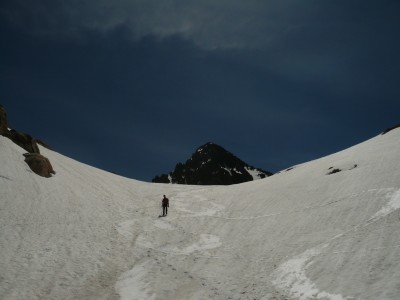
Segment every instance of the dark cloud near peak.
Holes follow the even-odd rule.
[[[1,5],[1,15],[11,23],[28,31],[43,35],[58,36],[58,35],[79,36],[82,32],[90,30],[101,32],[107,32],[121,26],[128,28],[134,40],[150,35],[162,38],[175,35],[179,35],[206,49],[225,48],[235,48],[268,47],[297,35],[305,40],[303,44],[314,43],[319,34],[332,34],[338,25],[346,27],[342,34],[346,35],[356,27],[371,23],[370,17],[377,19],[376,23],[384,21],[390,23],[396,15],[394,11],[399,8],[395,1],[321,1],[302,1],[288,0],[284,1],[260,0],[241,1],[223,0],[219,1],[207,0],[198,1],[156,0],[118,0],[114,1],[98,0],[72,0],[68,1],[56,0],[45,0],[37,2],[18,0],[5,0]],[[373,24],[378,27],[383,24]]]

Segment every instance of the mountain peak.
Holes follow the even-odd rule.
[[[244,162],[233,154],[222,147],[212,142],[209,142],[197,148],[197,149],[186,162],[177,164],[174,171],[160,176],[157,176],[151,181],[161,183],[173,183],[184,184],[207,185],[226,185],[235,184],[262,178],[272,175],[272,173],[261,169],[253,167]]]

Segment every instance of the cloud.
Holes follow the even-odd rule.
[[[299,57],[303,52],[311,53],[310,49],[316,42],[318,47],[327,47],[329,51],[336,46],[323,41],[339,42],[346,43],[345,36],[355,36],[367,26],[372,25],[370,32],[374,35],[374,27],[382,25],[374,22],[375,18],[394,20],[396,15],[386,15],[399,9],[395,1],[385,1],[380,2],[364,0],[348,2],[327,0],[323,1],[315,0],[306,1],[286,0],[282,1],[264,0],[131,0],[47,0],[37,1],[15,0],[4,0],[0,5],[0,17],[21,28],[26,31],[53,36],[67,35],[72,36],[79,36],[84,32],[91,31],[105,33],[121,27],[125,28],[130,32],[133,39],[140,39],[146,36],[153,36],[162,39],[178,35],[205,49],[230,48],[267,48],[274,52],[275,57],[280,50],[284,55],[289,51],[292,55],[295,49]],[[319,49],[315,48],[316,55]]]
[[[239,0],[204,0],[200,1],[180,0],[117,0],[113,1],[103,0],[87,0],[83,1],[73,0],[68,1],[56,0],[47,0],[36,2],[20,0],[7,0],[2,4],[1,11],[2,16],[14,24],[39,34],[56,35],[62,34],[77,35],[83,30],[91,30],[105,32],[123,26],[130,30],[134,38],[138,39],[144,36],[152,35],[161,38],[178,35],[190,40],[204,48],[229,48],[252,47],[266,43],[286,30],[290,29],[292,25],[287,23],[292,13],[298,6],[295,1],[287,1],[283,4],[278,4],[274,1],[258,0],[243,1]]]

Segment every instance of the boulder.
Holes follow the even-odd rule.
[[[29,153],[24,154],[25,158],[25,161],[29,166],[32,171],[37,174],[44,177],[50,177],[55,173],[49,159],[40,154],[38,143],[45,146],[49,148],[46,144],[33,138],[28,134],[22,133],[12,129],[9,131],[7,120],[7,115],[5,110],[1,104],[0,106],[0,134],[12,140],[16,144],[21,147]]]
[[[50,177],[55,173],[49,159],[40,154],[36,153],[28,153],[24,154],[25,158],[25,162],[29,165],[30,169],[35,173],[43,177],[49,178]]]

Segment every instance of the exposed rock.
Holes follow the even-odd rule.
[[[272,175],[272,173],[250,166],[222,147],[213,143],[207,143],[197,149],[186,163],[178,163],[173,172],[154,177],[152,182],[163,183],[194,184],[195,185],[227,185],[240,183],[262,178]]]
[[[36,139],[34,139],[28,134],[24,134],[26,133],[19,132],[13,129],[9,129],[7,118],[7,114],[3,106],[0,103],[0,135],[2,135],[12,140],[13,142],[21,147],[30,153],[40,153],[37,143]]]
[[[9,138],[15,143],[30,153],[40,153],[38,146],[35,139],[34,139],[28,134],[23,133],[16,131],[12,129],[12,130],[8,131],[5,136]]]
[[[333,170],[332,166],[331,168],[328,168],[332,170],[326,174],[329,175],[337,173],[343,171],[341,169],[335,168]]]
[[[28,164],[32,171],[39,175],[43,177],[47,177],[48,178],[52,176],[55,172],[50,162],[47,158],[40,154],[36,153],[28,153],[24,154],[25,158],[25,162]]]
[[[50,150],[53,150],[53,148],[51,147],[46,143],[41,140],[37,139],[35,139],[37,144],[38,144]]]
[[[6,112],[2,106],[0,104],[0,135],[5,135],[8,131],[7,115]]]
[[[400,128],[400,124],[398,124],[396,125],[386,129],[382,134],[383,135],[395,129]]]
[[[159,176],[155,176],[153,180],[153,182],[158,183],[170,183],[170,180],[167,174],[163,174]]]
[[[50,162],[47,158],[40,154],[38,143],[45,146],[45,147],[49,148],[47,145],[33,138],[28,134],[22,133],[12,129],[9,129],[7,121],[7,115],[5,110],[1,104],[0,107],[0,135],[4,136],[12,140],[16,144],[25,150],[30,153],[24,154],[25,158],[25,162],[28,164],[32,171],[41,176],[46,177],[51,177],[55,172]]]
[[[342,171],[349,171],[354,169],[358,167],[358,165],[356,164],[342,164],[342,166],[340,167],[331,167],[327,170],[331,170],[325,175],[329,175],[341,172]]]

